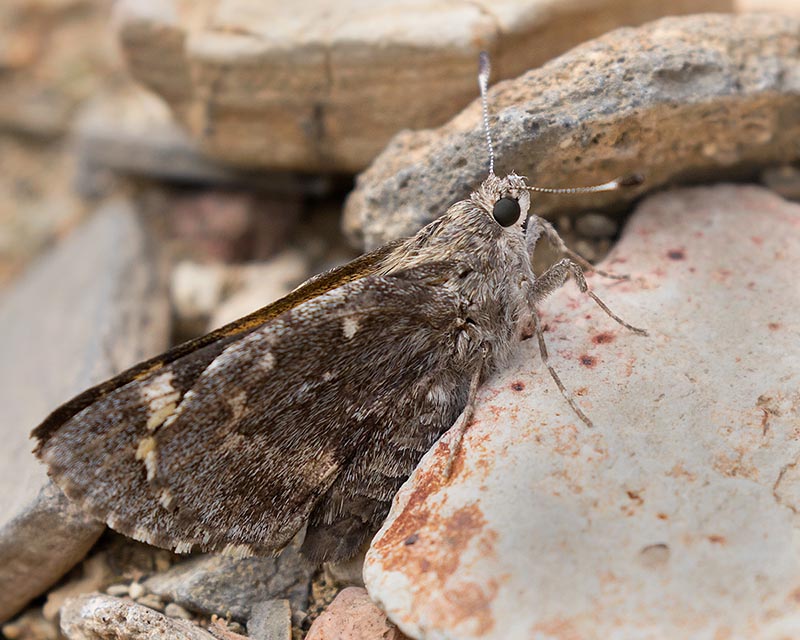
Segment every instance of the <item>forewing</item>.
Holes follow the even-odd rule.
[[[147,439],[159,425],[154,422],[166,420],[206,368],[224,349],[282,314],[331,290],[371,274],[395,245],[387,245],[348,264],[315,277],[284,298],[211,333],[178,346],[165,353],[137,365],[73,398],[53,411],[31,434],[38,440],[35,453],[48,464],[50,475],[71,499],[82,505],[85,510],[122,533],[158,546],[187,548],[194,543],[202,543],[204,533],[186,524],[179,527],[173,514],[164,509],[151,489],[145,469]]]
[[[259,552],[277,549],[288,542],[350,462],[381,434],[409,427],[392,417],[413,415],[413,406],[398,414],[395,408],[429,371],[441,368],[442,353],[451,355],[462,302],[440,285],[441,270],[435,265],[388,276],[372,276],[355,281],[292,309],[226,349],[208,366],[171,418],[154,434],[155,486],[172,509],[177,523],[195,536],[199,531],[205,549],[229,548]]]
[[[460,302],[439,285],[441,270],[435,265],[390,276],[354,277],[333,290],[306,299],[239,333],[225,334],[112,388],[59,424],[50,421],[38,429],[40,455],[50,466],[51,474],[68,495],[116,529],[146,542],[183,551],[197,545],[204,549],[267,552],[282,547],[302,525],[317,502],[375,433],[404,426],[385,421],[391,403],[408,391],[404,385],[424,374],[454,335]]]

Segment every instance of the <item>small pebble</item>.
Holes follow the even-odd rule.
[[[111,596],[120,597],[129,595],[130,591],[130,585],[124,584],[116,584],[110,586],[106,589],[106,593]]]
[[[164,610],[165,615],[172,618],[179,618],[187,620],[191,620],[192,616],[186,609],[175,603],[168,603]]]
[[[575,228],[578,234],[590,239],[600,239],[611,238],[617,233],[619,225],[612,219],[607,216],[597,213],[588,213],[578,218],[575,224]]]
[[[147,594],[135,600],[139,604],[158,611],[164,611],[164,603],[158,595],[154,594]]]
[[[142,584],[137,582],[132,582],[128,587],[128,594],[133,600],[138,600],[147,593],[146,589]]]

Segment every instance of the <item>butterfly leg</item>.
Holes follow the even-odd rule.
[[[549,362],[548,354],[540,321],[537,313],[534,311],[532,315],[533,328],[538,342],[541,360],[547,368],[551,376],[562,395],[579,418],[590,428],[594,426],[592,422],[580,408],[575,400],[573,395],[566,388],[555,370]]]
[[[635,333],[642,335],[647,335],[646,330],[634,327],[615,314],[601,299],[588,288],[581,266],[569,258],[565,258],[552,265],[542,274],[536,280],[533,285],[531,294],[534,307],[542,300],[555,290],[562,286],[568,276],[572,276],[582,293],[586,294],[610,317],[622,326]]]
[[[467,402],[462,412],[450,430],[452,434],[447,461],[445,466],[444,475],[446,480],[451,476],[454,460],[460,449],[462,440],[473,414],[478,390],[482,376],[485,360],[487,353],[485,347],[482,350],[482,355],[480,363],[471,380],[468,393]]]
[[[550,245],[563,255],[567,256],[584,270],[588,271],[592,271],[606,278],[621,280],[629,280],[629,275],[622,275],[612,274],[603,270],[598,269],[584,258],[569,248],[561,237],[551,223],[537,216],[531,216],[527,224],[531,227],[526,233],[526,237],[528,241],[530,255],[532,255],[533,248],[531,244],[535,245],[536,241],[543,235]]]

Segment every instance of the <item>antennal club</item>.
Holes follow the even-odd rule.
[[[489,54],[483,50],[479,56],[479,70],[478,79],[481,96],[483,123],[489,155],[489,174],[494,176],[494,150],[489,127],[488,104],[487,92],[491,69]]]
[[[590,193],[612,191],[622,188],[637,186],[643,183],[644,179],[640,174],[630,174],[599,185],[582,187],[564,188],[552,188],[533,186],[529,186],[523,187],[527,190],[537,192],[557,194],[571,194]]]

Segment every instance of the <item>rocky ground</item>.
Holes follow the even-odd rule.
[[[800,14],[793,3],[742,1],[739,11],[767,8],[772,14],[661,17],[664,3],[591,2],[397,4],[392,9],[287,11],[279,4],[239,0],[175,4],[76,0],[10,0],[0,8],[0,379],[4,446],[0,454],[0,624],[8,640],[116,638],[322,639],[435,638],[800,638],[797,463],[800,416],[798,289],[793,271],[800,257],[800,99]],[[448,435],[430,451],[396,500],[392,513],[368,551],[347,564],[312,566],[299,555],[297,540],[274,559],[175,554],[120,537],[70,504],[31,454],[30,430],[60,402],[146,357],[243,315],[285,294],[309,276],[421,227],[482,181],[487,163],[475,77],[477,50],[491,50],[499,83],[489,93],[499,173],[512,169],[545,186],[580,186],[636,171],[646,177],[640,187],[581,197],[535,197],[535,210],[553,220],[571,247],[606,269],[631,275],[624,283],[590,276],[589,284],[620,316],[648,330],[647,338],[624,331],[569,284],[541,307],[552,364],[596,425],[590,430],[576,420],[541,364],[534,341],[523,343],[509,371],[487,382],[450,480],[443,481]],[[676,5],[671,12],[738,10],[722,0]],[[539,270],[556,257],[545,249],[536,257]]]

